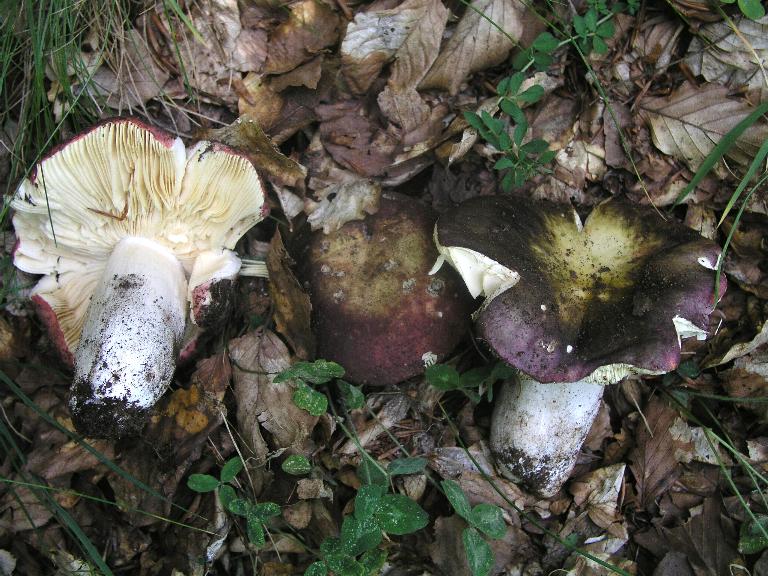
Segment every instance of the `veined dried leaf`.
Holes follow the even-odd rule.
[[[633,48],[644,60],[654,65],[655,70],[662,71],[668,67],[677,47],[679,38],[684,26],[677,21],[663,15],[643,23],[641,31],[635,38],[633,42]]]
[[[701,75],[710,82],[715,82],[736,88],[742,85],[752,89],[768,86],[768,78],[765,67],[768,66],[768,16],[756,21],[741,16],[732,18],[733,25],[738,29],[738,35],[725,20],[703,25],[691,42],[685,59],[694,74]]]
[[[639,419],[637,426],[637,445],[629,455],[631,462],[630,469],[635,477],[638,503],[643,508],[649,508],[659,494],[665,490],[677,479],[681,471],[675,455],[677,448],[669,430],[678,415],[676,411],[666,405],[660,400],[654,397],[644,410],[645,419]]]
[[[639,105],[641,116],[650,124],[654,143],[661,151],[686,163],[694,172],[725,134],[752,112],[752,108],[746,101],[728,97],[728,88],[713,83],[698,87],[687,83],[668,97],[643,99]],[[768,136],[768,123],[757,123],[743,132],[726,154],[727,158],[740,165],[747,166],[755,155],[762,143]]]
[[[595,470],[586,475],[574,480],[568,490],[574,495],[574,503],[578,506],[584,505],[591,520],[600,527],[606,529],[614,523],[620,520],[618,512],[619,499],[621,492],[626,464],[621,463]]]
[[[374,214],[378,211],[381,192],[381,185],[368,180],[360,180],[356,182],[343,183],[327,188],[317,194],[322,200],[316,202],[308,198],[305,201],[304,211],[308,214],[308,221],[313,231],[322,228],[324,233],[328,234],[339,229],[348,222],[354,220],[363,220],[367,214]]]
[[[407,0],[395,8],[384,10],[374,10],[357,14],[353,22],[348,25],[341,47],[342,71],[354,90],[361,93],[368,89],[386,63],[397,56],[390,81],[395,88],[414,87],[433,63],[437,55],[448,12],[439,0]]]
[[[715,441],[711,446],[705,431],[702,427],[691,427],[681,418],[677,418],[670,429],[670,434],[680,447],[675,452],[676,459],[683,464],[695,461],[713,465],[733,465],[730,458]]]
[[[420,88],[431,88],[444,89],[453,94],[457,93],[460,85],[469,74],[500,63],[505,59],[523,32],[522,19],[526,6],[519,0],[475,0],[468,8],[429,72],[420,84]],[[501,30],[507,31],[505,35]]]

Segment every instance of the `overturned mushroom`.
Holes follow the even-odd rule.
[[[468,327],[471,304],[457,275],[449,269],[431,277],[428,272],[437,255],[431,236],[436,216],[430,209],[413,199],[403,195],[390,193],[382,196],[379,211],[361,220],[348,222],[338,230],[327,235],[319,231],[314,233],[301,262],[302,274],[309,283],[313,310],[313,322],[318,344],[318,356],[341,363],[350,379],[361,384],[383,385],[396,383],[422,372],[426,362],[444,357],[456,346]]]
[[[583,225],[572,207],[507,197],[480,197],[468,201],[443,215],[435,228],[435,239],[442,257],[459,271],[473,296],[487,297],[476,315],[478,334],[501,359],[521,371],[517,383],[504,385],[494,407],[490,445],[505,476],[523,482],[545,497],[554,494],[568,477],[600,403],[604,385],[614,383],[631,374],[660,374],[674,369],[680,361],[680,338],[694,336],[704,340],[714,303],[714,270],[721,248],[678,223],[664,221],[651,209],[611,199],[596,207]],[[726,289],[722,279],[720,294]]]
[[[22,182],[12,202],[18,244],[14,256],[15,266],[27,272],[45,275],[35,287],[31,296],[60,354],[75,370],[69,406],[76,426],[81,433],[95,437],[121,437],[139,431],[150,408],[170,384],[185,329],[187,310],[194,324],[213,324],[221,312],[227,287],[237,275],[241,261],[231,250],[242,234],[264,217],[266,208],[261,180],[249,160],[223,145],[202,141],[187,151],[180,139],[131,119],[116,119],[97,125],[57,148],[38,164],[30,178]]]

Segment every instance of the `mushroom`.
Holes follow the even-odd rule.
[[[132,119],[113,119],[94,126],[53,150],[36,166],[30,177],[22,182],[13,199],[14,225],[18,239],[14,254],[15,266],[26,272],[44,275],[32,291],[32,299],[61,357],[75,369],[69,404],[75,427],[86,436],[116,438],[139,432],[151,407],[170,384],[183,340],[188,313],[193,324],[205,326],[213,324],[227,305],[221,300],[240,269],[240,259],[231,251],[239,238],[266,215],[262,182],[248,158],[218,143],[200,142],[187,151],[181,139]]]
[[[413,198],[401,194],[387,193],[382,196],[378,212],[363,219],[349,222],[336,231],[326,234],[315,232],[300,259],[300,274],[308,281],[313,311],[313,325],[317,340],[319,356],[339,363],[345,368],[347,376],[354,382],[380,386],[396,383],[423,372],[426,364],[449,354],[467,331],[471,304],[455,271],[447,270],[435,276],[429,276],[429,269],[438,254],[431,237],[436,217],[433,211]]]
[[[631,374],[661,374],[675,369],[680,360],[682,337],[705,338],[715,300],[715,272],[721,248],[680,223],[663,221],[652,209],[617,200],[606,200],[595,208],[583,224],[572,207],[505,196],[472,198],[440,217],[434,231],[440,256],[436,268],[446,260],[458,270],[473,296],[486,296],[475,317],[478,334],[503,361],[520,370],[516,383],[505,383],[495,401],[490,442],[501,472],[546,497],[556,493],[568,477],[600,404],[604,385],[615,383]],[[724,277],[718,290],[721,295],[726,286]]]

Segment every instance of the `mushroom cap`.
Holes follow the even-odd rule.
[[[399,194],[387,193],[382,196],[378,212],[362,220],[348,222],[338,230],[326,235],[319,231],[315,232],[300,262],[302,275],[309,281],[314,327],[318,344],[318,356],[342,364],[350,381],[381,386],[396,383],[423,372],[426,354],[441,358],[453,350],[468,329],[472,304],[456,272],[447,269],[431,277],[428,272],[438,254],[431,236],[436,217],[432,210],[412,198]]]
[[[472,268],[466,262],[492,261],[496,271],[476,265],[467,284],[491,286],[490,294],[476,316],[478,334],[504,361],[541,382],[573,382],[586,378],[599,383],[614,383],[630,373],[662,373],[674,369],[680,361],[680,337],[705,337],[714,304],[714,273],[721,251],[719,246],[675,221],[665,221],[651,208],[611,199],[597,206],[582,225],[573,207],[506,196],[474,197],[440,217],[434,235],[441,253],[449,260],[459,260],[459,270]],[[723,294],[727,284],[722,277],[718,293]]]
[[[261,179],[246,156],[218,143],[199,142],[187,150],[180,139],[134,119],[119,118],[101,122],[53,149],[20,185],[11,204],[15,212],[13,221],[19,241],[14,254],[15,265],[26,272],[44,275],[33,291],[32,297],[63,358],[70,361],[79,339],[87,307],[113,248],[126,236],[152,239],[170,251],[179,259],[188,278],[198,257],[205,252],[232,249],[241,235],[264,217],[267,211]]]

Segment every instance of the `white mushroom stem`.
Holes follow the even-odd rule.
[[[79,345],[75,353],[75,378],[69,406],[79,430],[87,435],[118,436],[137,431],[143,423],[143,418],[171,382],[185,324],[187,281],[181,264],[170,250],[155,242],[144,238],[129,237],[120,242],[109,257],[105,270],[88,309]]]
[[[497,465],[502,474],[513,481],[525,483],[545,498],[553,496],[568,478],[575,464],[578,453],[597,414],[604,389],[603,385],[584,380],[571,383],[551,383],[543,384],[525,375],[521,375],[514,381],[504,383],[496,400],[492,420],[490,441]]]

